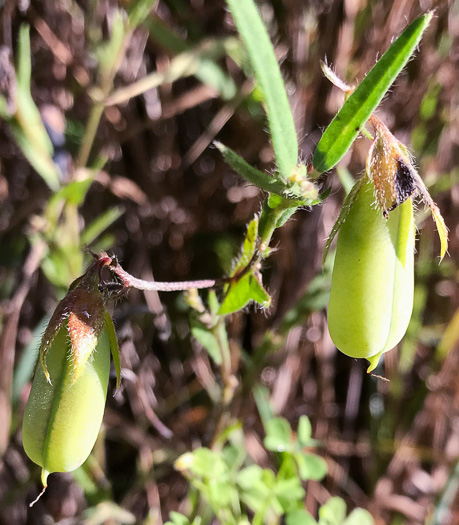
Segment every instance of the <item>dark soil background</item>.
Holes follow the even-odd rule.
[[[370,511],[378,524],[419,524],[435,516],[434,524],[459,524],[459,347],[458,241],[459,167],[459,3],[451,1],[317,0],[267,0],[259,3],[282,67],[301,144],[301,159],[308,161],[322,132],[342,103],[342,95],[323,77],[319,61],[325,59],[348,83],[357,83],[411,20],[430,9],[437,10],[417,52],[378,109],[378,115],[412,151],[421,174],[443,214],[450,231],[449,254],[439,266],[439,241],[431,216],[419,204],[415,304],[412,324],[402,344],[388,354],[376,372],[391,382],[366,375],[366,364],[338,353],[328,335],[325,307],[307,305],[281,338],[277,350],[264,356],[255,375],[248,373],[245,363],[255,354],[267,332],[281,327],[285,313],[300,302],[313,278],[322,272],[321,258],[325,241],[344,197],[336,171],[321,179],[322,189],[332,188],[325,204],[298,212],[274,237],[275,252],[263,267],[264,280],[274,300],[268,312],[252,307],[227,319],[234,371],[239,383],[228,417],[242,420],[248,453],[264,468],[274,464],[261,445],[264,434],[252,393],[256,383],[269,388],[273,410],[296,426],[301,414],[309,416],[330,472],[322,483],[308,482],[306,506],[312,514],[331,495],[343,496],[350,509],[360,505]],[[20,427],[30,384],[31,368],[11,406],[8,389],[13,363],[16,374],[28,347],[38,345],[45,314],[51,313],[69,282],[51,281],[31,240],[42,231],[43,212],[52,193],[24,157],[4,122],[0,126],[0,315],[3,325],[0,340],[0,365],[4,395],[1,400],[0,522],[10,525],[64,523],[163,523],[171,510],[184,511],[188,483],[172,466],[182,452],[211,444],[219,415],[211,391],[222,379],[207,354],[190,336],[187,307],[181,295],[132,292],[113,309],[120,345],[123,374],[122,389],[114,397],[115,381],[110,382],[103,431],[85,475],[53,474],[46,494],[32,510],[27,505],[40,491],[39,470],[23,453]],[[261,170],[273,171],[273,156],[262,106],[252,93],[250,69],[242,70],[227,54],[215,60],[237,88],[229,97],[190,75],[104,109],[89,163],[100,153],[108,157],[73,220],[79,232],[112,206],[121,212],[91,248],[116,254],[128,272],[141,278],[172,281],[225,276],[239,250],[248,221],[260,210],[264,196],[233,173],[211,142],[217,138]],[[115,9],[129,9],[129,1],[100,0],[8,1],[0,2],[0,41],[6,62],[16,56],[19,26],[25,22],[31,26],[32,96],[55,137],[55,147],[65,129],[65,144],[56,150],[67,182],[80,175],[74,164],[92,104],[91,92],[98,79],[94,49],[110,34]],[[145,23],[135,30],[114,81],[115,89],[129,84],[153,71],[166,71],[178,50],[159,37],[155,29],[160,22],[188,49],[210,40],[237,35],[223,0],[159,0]],[[360,138],[340,166],[356,177],[362,172],[369,141]],[[73,259],[75,276],[82,272],[81,261]],[[92,522],[86,512],[91,506],[99,511]],[[47,255],[55,249],[49,240]],[[86,253],[83,268],[91,260]]]

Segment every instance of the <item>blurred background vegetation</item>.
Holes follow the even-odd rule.
[[[325,240],[339,212],[344,187],[362,172],[369,141],[360,139],[334,172],[321,179],[321,189],[332,188],[324,204],[298,213],[274,236],[277,249],[262,268],[274,303],[267,312],[251,307],[227,319],[234,392],[230,403],[222,403],[222,376],[203,348],[190,335],[190,309],[182,295],[133,292],[113,309],[121,351],[123,385],[116,395],[111,380],[103,431],[92,456],[77,473],[51,475],[48,491],[32,510],[27,507],[39,490],[39,470],[22,451],[20,428],[41,333],[58,300],[91,259],[83,247],[115,253],[129,272],[144,279],[170,281],[220,277],[228,273],[239,250],[248,223],[259,210],[264,197],[258,189],[247,185],[226,166],[212,142],[218,138],[260,169],[272,171],[274,167],[261,97],[224,1],[195,0],[121,1],[106,0],[37,2],[9,0],[1,2],[0,46],[0,238],[0,523],[163,523],[171,511],[198,512],[203,503],[194,501],[185,477],[174,469],[174,461],[185,452],[201,446],[214,447],[222,430],[241,420],[243,445],[252,463],[275,469],[276,458],[263,448],[263,409],[287,419],[295,430],[301,415],[308,415],[320,454],[327,462],[328,474],[322,482],[307,481],[305,506],[313,514],[331,496],[342,496],[350,509],[364,506],[380,524],[459,524],[459,363],[458,226],[459,183],[459,3],[451,0],[395,1],[373,0],[262,0],[259,6],[281,65],[300,140],[302,160],[309,160],[322,131],[342,104],[342,94],[321,75],[320,60],[326,60],[348,84],[357,83],[409,22],[430,8],[437,10],[417,52],[377,111],[396,137],[410,146],[420,172],[450,229],[449,256],[438,266],[439,242],[430,214],[419,206],[414,314],[406,337],[376,371],[390,382],[366,375],[366,364],[337,353],[327,332],[326,311],[330,274],[320,264]],[[30,25],[30,58],[24,24]]]

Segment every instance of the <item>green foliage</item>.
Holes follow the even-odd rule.
[[[252,463],[248,456],[239,430],[228,435],[229,443],[222,448],[214,449],[200,448],[182,455],[176,462],[176,468],[186,476],[190,483],[203,497],[221,523],[226,525],[261,524],[277,522],[284,515],[288,525],[312,524],[327,525],[374,525],[373,518],[364,511],[355,511],[346,518],[346,505],[341,498],[332,498],[319,509],[319,523],[304,508],[305,491],[302,482],[309,480],[321,480],[326,474],[326,465],[323,459],[312,453],[303,452],[306,447],[310,450],[317,444],[311,437],[311,425],[307,416],[301,416],[296,437],[287,421],[282,418],[271,418],[265,423],[266,433],[264,443],[267,450],[276,453],[278,466],[276,470],[261,467]],[[169,524],[190,524],[188,518],[175,512],[171,514]]]
[[[31,59],[29,27],[22,24],[19,35],[17,67],[16,81],[17,79],[16,92],[11,95],[15,98],[11,103],[14,109],[10,112],[5,99],[0,95],[0,115],[8,124],[10,130],[16,142],[29,162],[52,190],[58,190],[60,183],[60,173],[52,158],[53,147],[44,126],[38,109],[31,95]]]
[[[226,315],[237,311],[243,308],[251,301],[255,301],[263,307],[268,308],[271,300],[270,297],[263,287],[261,280],[261,276],[256,266],[251,264],[256,252],[258,240],[258,217],[255,217],[248,226],[247,233],[244,241],[241,255],[235,264],[231,275],[234,279],[225,291],[225,296],[223,302],[218,311],[219,315]]]

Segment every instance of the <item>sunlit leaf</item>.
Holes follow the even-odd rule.
[[[419,42],[424,31],[432,18],[432,11],[418,18],[406,28],[404,32],[393,43],[346,101],[325,131],[316,148],[313,159],[314,168],[320,173],[330,170],[338,163],[348,150],[358,135],[362,127],[376,108],[400,72],[406,64]]]
[[[319,525],[341,525],[344,520],[346,516],[346,504],[342,498],[336,497],[331,497],[325,504],[320,507],[319,512]]]
[[[265,447],[269,450],[277,452],[283,452],[292,449],[292,433],[291,428],[287,420],[283,418],[273,418],[266,423],[266,436],[264,440]]]
[[[345,520],[342,525],[374,525],[375,521],[371,515],[367,510],[363,509],[354,509]]]
[[[225,160],[235,172],[252,184],[269,193],[273,193],[281,197],[286,197],[288,193],[288,186],[286,182],[283,182],[268,174],[258,170],[250,165],[241,157],[231,149],[215,140],[214,144],[222,154]]]
[[[319,456],[313,454],[299,453],[295,453],[295,459],[298,466],[299,474],[302,480],[321,480],[327,473],[327,465],[324,459]]]
[[[256,302],[265,308],[269,307],[271,299],[268,293],[266,292],[256,276],[251,273],[249,273],[241,278],[235,283],[231,283],[226,296],[219,310],[219,315],[226,315],[237,311],[245,307],[252,300]]]
[[[191,327],[191,331],[193,336],[203,347],[208,353],[213,360],[217,365],[221,365],[222,359],[218,341],[215,335],[206,327],[196,319],[195,320],[192,316],[190,320]]]
[[[263,93],[277,166],[280,172],[284,177],[288,177],[297,164],[298,158],[298,149],[297,138],[293,119],[283,79],[274,52],[273,47],[256,6],[253,0],[226,0],[237,27],[238,31],[246,46],[255,75]]]

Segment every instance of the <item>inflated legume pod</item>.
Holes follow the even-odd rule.
[[[70,287],[68,293],[58,305],[50,320],[41,342],[35,373],[24,416],[22,434],[24,448],[30,459],[42,467],[42,483],[46,488],[48,475],[53,472],[67,472],[75,470],[86,460],[94,445],[103,419],[110,367],[110,353],[112,353],[119,384],[120,368],[118,347],[112,320],[105,307],[105,298],[99,289],[102,267],[111,265],[112,259],[103,252],[82,277],[78,278]]]
[[[375,368],[381,355],[396,346],[405,333],[411,316],[413,304],[414,270],[414,242],[415,234],[412,199],[410,197],[388,214],[388,219],[384,218],[380,208],[375,204],[374,183],[365,175],[366,179],[356,197],[339,231],[332,280],[328,316],[329,331],[332,339],[337,348],[346,355],[357,358],[367,358],[370,362],[369,372]]]
[[[53,384],[49,383],[41,366],[37,366],[24,417],[22,433],[24,449],[31,460],[42,467],[42,482],[46,487],[48,474],[54,472],[70,472],[79,467],[88,457],[96,441],[103,417],[110,369],[110,341],[105,327],[101,332],[95,350],[84,366],[78,377],[74,382],[74,368],[71,343],[69,338],[67,322],[64,322],[47,352],[46,364]]]

